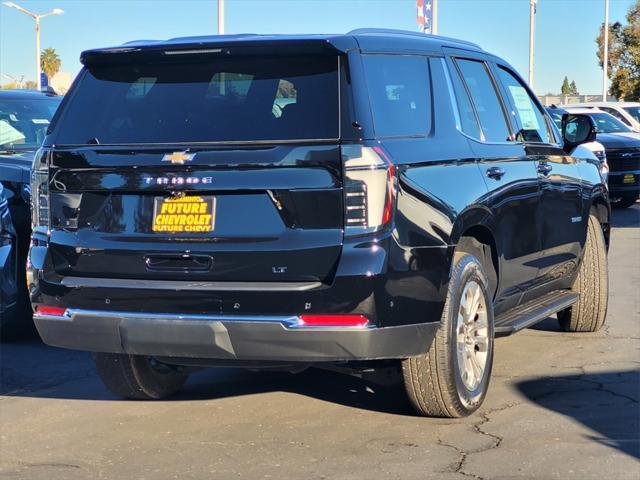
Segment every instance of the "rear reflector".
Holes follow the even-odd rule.
[[[60,307],[48,306],[38,305],[36,308],[36,313],[40,315],[58,316],[62,316],[65,314],[66,308]]]
[[[326,326],[349,327],[364,327],[368,325],[368,319],[362,315],[302,315],[299,317],[300,321],[299,326]]]

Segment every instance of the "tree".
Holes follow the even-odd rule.
[[[561,94],[563,95],[567,95],[571,94],[571,87],[568,80],[567,76],[565,76],[561,87]]]
[[[610,93],[618,98],[629,101],[640,101],[640,0],[636,0],[630,7],[626,16],[627,26],[618,22],[608,25],[609,35],[608,75],[611,82]],[[597,55],[599,65],[603,67],[604,37],[604,25],[602,25],[596,41],[598,46]]]
[[[41,69],[46,73],[48,80],[52,79],[55,74],[59,71],[61,64],[60,58],[56,52],[54,48],[47,48],[41,52]]]
[[[572,80],[570,84],[570,94],[573,95],[579,95],[579,94],[576,83]]]

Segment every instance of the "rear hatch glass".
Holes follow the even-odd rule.
[[[337,56],[218,58],[208,62],[164,62],[144,65],[128,64],[97,66],[85,70],[79,86],[64,113],[64,118],[56,135],[55,143],[59,145],[74,145],[91,143],[110,144],[131,144],[293,140],[308,139],[335,139],[339,137],[339,109]]]

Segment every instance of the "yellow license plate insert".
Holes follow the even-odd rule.
[[[624,174],[623,179],[623,183],[635,183],[635,175],[633,174]]]
[[[153,231],[161,233],[207,233],[213,231],[215,222],[215,197],[211,196],[185,196],[175,197],[156,197],[154,200]]]

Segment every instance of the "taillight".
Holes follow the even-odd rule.
[[[305,315],[307,314],[299,316],[299,326],[304,327],[357,327],[362,328],[368,325],[369,321],[364,315],[321,315],[313,314]]]
[[[60,307],[41,305],[37,305],[35,309],[37,314],[41,315],[54,316],[64,316],[66,312],[66,308]]]
[[[395,192],[396,168],[380,146],[371,146],[355,145],[343,145],[342,151],[344,171],[345,207],[345,231],[347,235],[355,235],[374,232],[384,228],[392,219]]]
[[[31,181],[32,219],[32,226],[33,230],[43,230],[48,232],[50,224],[49,217],[49,156],[46,150],[40,149],[35,155],[32,166]]]

